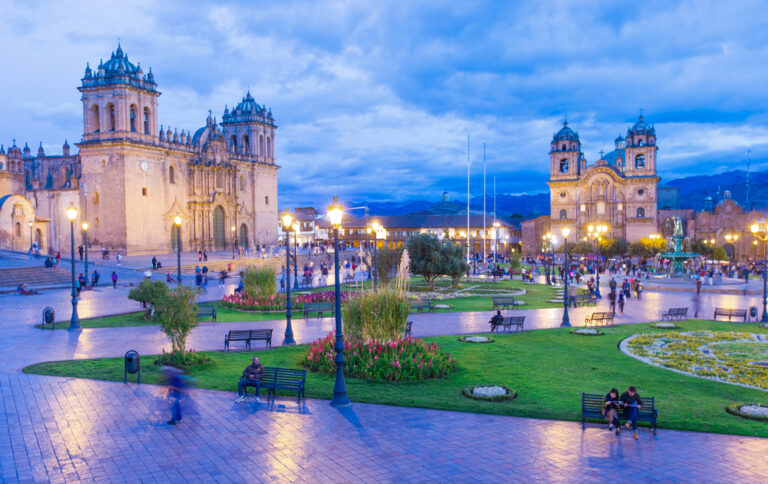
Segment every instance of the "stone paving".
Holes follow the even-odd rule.
[[[589,427],[584,433],[577,423],[415,409],[354,403],[350,410],[337,411],[323,401],[310,400],[300,408],[293,398],[278,399],[274,405],[235,404],[231,393],[193,389],[182,424],[172,428],[164,423],[169,413],[158,387],[20,374],[20,368],[36,361],[121,355],[128,349],[138,349],[142,354],[159,352],[168,342],[156,326],[83,330],[75,333],[34,329],[42,305],[50,302],[65,320],[70,309],[67,291],[53,291],[45,296],[0,295],[0,355],[0,477],[3,482],[70,482],[87,481],[144,482],[261,482],[273,481],[352,482],[464,482],[559,481],[594,482],[626,478],[643,481],[767,482],[768,472],[763,456],[768,449],[768,439],[661,430],[655,438],[645,430],[636,442],[627,433],[618,439],[601,427]],[[413,314],[415,336],[485,332],[490,311],[469,313]],[[646,292],[641,302],[631,299],[619,323],[653,320],[667,306],[690,305],[690,295]],[[80,306],[82,315],[97,316],[137,309],[135,303],[125,299],[125,289],[106,289],[84,294]],[[204,324],[194,332],[189,345],[198,350],[221,348],[225,331],[242,327],[272,327],[281,336],[285,321]],[[704,294],[700,301],[700,313],[709,316],[714,306],[747,307],[760,304],[757,297]],[[332,318],[293,321],[297,339],[303,343],[329,332],[333,324]],[[525,310],[528,329],[559,326],[561,309]],[[579,325],[588,313],[608,306],[604,299],[597,307],[571,310],[572,324]],[[209,289],[207,297],[214,300],[231,287]]]

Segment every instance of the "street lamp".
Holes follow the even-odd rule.
[[[66,215],[70,222],[71,242],[71,262],[72,284],[71,296],[72,312],[69,330],[80,330],[81,328],[77,312],[77,297],[75,269],[74,242],[75,244],[74,235],[74,225],[78,212],[77,208],[72,205],[66,209]]]
[[[175,216],[174,221],[176,228],[177,257],[177,282],[180,287],[181,285],[181,266],[180,262],[181,244],[181,232],[180,234],[182,220],[180,216]]]
[[[89,227],[88,222],[83,222],[81,228],[82,226],[82,231],[84,250],[84,275],[87,287],[88,279],[88,246],[87,231]]]
[[[297,267],[298,251],[298,245],[297,236],[300,226],[298,221],[294,221],[291,227],[293,231],[294,235],[294,289],[299,290],[298,279],[298,271]]]
[[[333,229],[334,235],[335,306],[335,327],[336,337],[334,349],[336,353],[335,360],[337,368],[334,389],[334,395],[330,405],[338,407],[344,407],[352,405],[348,397],[343,373],[344,361],[344,344],[341,314],[341,301],[339,275],[339,230],[341,226],[343,215],[343,208],[338,202],[338,197],[334,197],[332,205],[328,207],[328,217]]]
[[[283,344],[286,345],[292,345],[296,343],[294,339],[292,327],[291,298],[290,267],[290,232],[292,229],[293,216],[287,208],[285,212],[282,216],[282,224],[285,235],[286,263],[285,267],[286,281],[286,326]]]
[[[30,259],[31,257],[33,245],[33,223],[31,220],[28,224],[30,236]]]
[[[236,226],[232,224],[231,228],[232,238],[232,258],[234,261],[235,257],[236,247],[237,243],[236,238]]]
[[[493,223],[494,231],[494,265],[498,264],[497,263],[498,240],[498,230],[500,226],[500,224],[497,220]]]
[[[553,237],[551,233],[548,233],[542,237],[544,248],[544,261],[546,281],[546,285],[551,285],[550,267],[548,262],[549,254],[552,251]]]
[[[596,226],[590,225],[588,227],[588,237],[595,240],[596,244],[596,253],[597,261],[595,270],[596,274],[596,298],[601,298],[600,289],[600,248],[599,244],[602,239],[603,235],[607,233],[608,227],[604,224],[600,224]]]
[[[768,271],[766,270],[768,265],[768,253],[766,249],[768,246],[768,225],[765,219],[762,219],[749,227],[755,238],[763,242],[763,267],[762,271],[763,279],[763,304],[762,323],[768,323]]]
[[[384,234],[384,229],[377,220],[373,220],[367,231],[372,235],[373,245],[373,254],[374,258],[373,269],[373,282],[374,290],[378,289],[377,288],[378,273],[377,256],[377,242],[380,237]]]
[[[570,327],[568,312],[569,299],[568,294],[569,270],[569,266],[567,246],[567,238],[570,232],[569,227],[563,227],[561,230],[564,240],[564,263],[565,267],[564,276],[564,310],[561,323],[561,327]]]

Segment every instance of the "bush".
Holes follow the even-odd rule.
[[[167,284],[163,281],[152,281],[146,277],[136,288],[131,289],[128,295],[129,299],[142,303],[147,309],[144,316],[144,320],[155,319],[159,319],[159,314],[157,309],[168,296],[169,290]]]
[[[276,279],[276,273],[273,267],[266,266],[260,267],[251,267],[247,268],[243,275],[243,292],[252,298],[263,298],[272,296],[277,292]]]
[[[284,310],[286,305],[286,295],[283,293],[277,293],[267,297],[251,297],[246,294],[236,293],[232,295],[226,295],[222,297],[222,304],[227,307],[248,311],[275,311]],[[333,291],[324,291],[313,293],[292,295],[292,309],[303,309],[305,303],[310,302],[335,302],[335,296]],[[342,304],[350,298],[356,295],[354,292],[342,291],[341,296]]]
[[[194,366],[199,366],[209,362],[210,358],[206,354],[197,353],[192,350],[187,351],[180,355],[172,352],[167,354],[164,348],[162,354],[157,357],[154,364],[158,366],[172,366],[178,368],[188,368]]]
[[[378,249],[377,258],[378,278],[381,283],[386,284],[388,283],[396,276],[398,267],[402,257],[403,247],[392,249],[385,247],[381,249]]]
[[[401,335],[409,313],[409,306],[407,294],[391,286],[382,286],[376,292],[371,291],[358,294],[341,307],[347,334],[355,341],[387,341],[396,340]]]
[[[180,287],[170,292],[159,307],[160,313],[161,330],[166,334],[171,343],[171,351],[178,364],[184,364],[187,358],[186,347],[186,340],[189,334],[199,323],[197,312],[197,306],[195,302],[196,289]]]
[[[367,343],[355,343],[345,342],[345,358],[344,373],[351,377],[368,379],[398,381],[409,380],[421,380],[441,378],[455,372],[457,366],[450,354],[441,352],[434,343],[427,344],[422,340],[409,337],[385,343],[371,341]],[[334,346],[335,336],[333,332],[325,338],[308,345],[309,349],[305,364],[310,370],[331,373],[336,371]]]

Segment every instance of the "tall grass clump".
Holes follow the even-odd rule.
[[[252,298],[267,298],[275,295],[277,291],[276,280],[276,272],[273,266],[262,266],[260,267],[251,267],[247,268],[243,275],[243,291]]]

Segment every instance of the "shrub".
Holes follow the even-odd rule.
[[[236,293],[232,295],[226,295],[222,297],[222,304],[227,307],[248,311],[277,311],[285,309],[286,301],[286,295],[283,293],[278,293],[265,297],[252,297],[246,294]],[[335,302],[334,291],[324,291],[313,293],[292,295],[292,309],[303,309],[304,304],[308,302]],[[353,292],[341,291],[341,302],[345,302],[351,297],[357,294]]]
[[[441,352],[434,343],[427,344],[422,340],[409,337],[383,343],[372,341],[365,343],[351,343],[345,340],[345,360],[344,373],[351,377],[369,379],[397,381],[408,380],[421,380],[445,377],[454,372],[457,366],[450,354]],[[336,371],[334,346],[335,336],[332,331],[326,338],[318,340],[308,346],[309,350],[304,364],[311,370],[332,373]]]
[[[377,257],[378,278],[381,283],[386,284],[390,282],[396,275],[398,267],[402,257],[403,247],[392,249],[385,247],[378,250]]]
[[[147,309],[144,316],[144,320],[157,319],[159,316],[157,309],[167,297],[169,292],[167,284],[163,281],[152,281],[147,278],[142,281],[136,288],[131,289],[128,295],[129,299],[142,303]]]
[[[272,296],[277,293],[276,280],[276,273],[273,267],[266,266],[260,267],[251,267],[247,268],[243,275],[243,292],[252,298],[263,298]]]
[[[178,368],[188,368],[194,366],[199,366],[209,362],[210,358],[206,355],[201,353],[197,353],[192,350],[189,350],[182,354],[168,353],[167,354],[164,348],[162,354],[157,357],[154,364],[158,366],[172,366]]]
[[[199,323],[197,312],[197,306],[195,302],[196,290],[192,288],[185,288],[180,286],[175,290],[170,292],[160,305],[160,315],[161,329],[167,336],[171,343],[171,352],[179,364],[183,364],[187,360],[186,349],[186,340],[189,334]]]
[[[389,341],[397,339],[402,333],[409,313],[409,307],[407,294],[391,286],[383,286],[377,291],[371,291],[358,294],[341,307],[347,333],[353,341]]]

